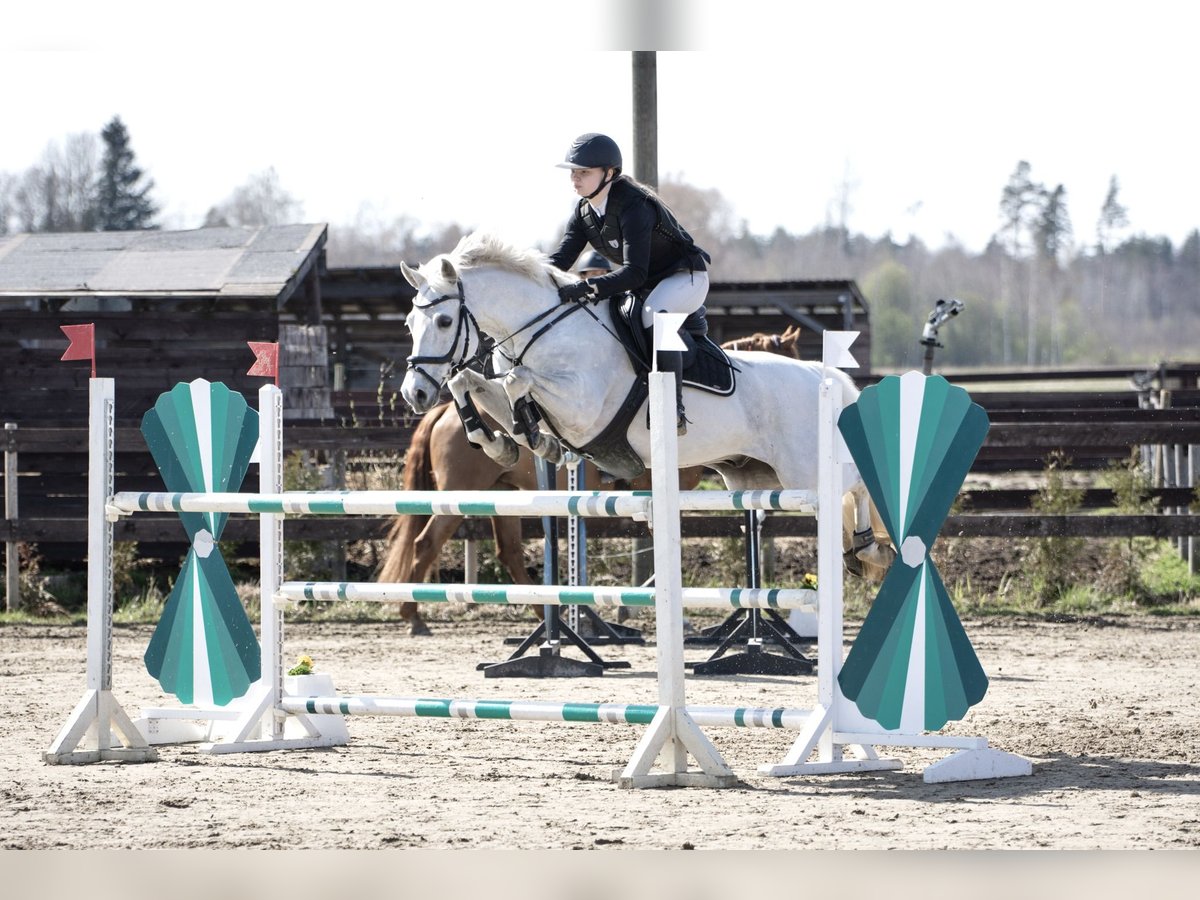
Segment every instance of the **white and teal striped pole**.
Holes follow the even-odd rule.
[[[251,514],[377,516],[394,514],[539,517],[548,516],[621,517],[645,520],[650,512],[653,493],[645,491],[596,491],[592,492],[548,491],[531,492],[461,491],[262,491],[256,494],[229,492],[120,492],[111,498],[108,511],[117,515],[139,512],[207,512]],[[766,510],[815,512],[815,494],[804,490],[746,490],[742,491],[677,491],[675,507],[681,512]]]
[[[324,715],[378,715],[404,717],[513,720],[607,724],[651,725],[660,708],[657,704],[637,704],[518,700],[385,697],[321,696],[305,697],[284,697],[283,708],[292,713]],[[710,727],[761,728],[787,730],[801,730],[807,722],[811,711],[807,709],[775,707],[689,706],[686,711],[695,724]]]
[[[600,586],[436,584],[420,583],[308,582],[283,582],[276,591],[277,598],[293,603],[308,601],[331,601],[458,603],[512,605],[594,606],[604,608],[635,607],[656,607],[655,588]],[[680,599],[684,608],[731,609],[796,609],[808,612],[816,612],[816,592],[808,589],[748,588],[681,588]]]

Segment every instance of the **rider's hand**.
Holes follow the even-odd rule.
[[[581,281],[560,287],[558,291],[561,302],[574,302],[579,300],[591,298],[594,292],[594,286],[586,281]]]

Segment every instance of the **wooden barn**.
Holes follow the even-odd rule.
[[[329,414],[320,407],[320,389],[326,389],[324,365],[310,372],[305,343],[320,342],[320,333],[287,328],[292,325],[321,325],[320,282],[327,228],[321,224],[247,228],[227,227],[175,232],[155,231],[0,236],[0,352],[5,360],[0,372],[0,420],[20,425],[78,425],[86,415],[88,370],[84,363],[58,361],[67,344],[59,325],[95,323],[97,375],[119,377],[117,424],[136,424],[161,392],[198,377],[222,381],[237,390],[252,391],[261,381],[245,374],[254,359],[245,342],[283,340],[281,386],[311,390],[287,397],[291,410],[310,409],[313,415]]]
[[[141,419],[160,394],[182,381],[205,377],[251,396],[264,379],[245,374],[255,360],[246,341],[281,342],[281,382],[292,417],[330,419],[326,341],[321,325],[320,284],[327,230],[323,223],[275,227],[67,234],[22,234],[0,237],[0,414],[5,454],[5,540],[37,543],[43,558],[82,559],[87,460],[88,363],[59,361],[68,343],[59,326],[94,323],[97,375],[115,377],[119,478],[128,490],[159,490],[161,482],[138,431]]]

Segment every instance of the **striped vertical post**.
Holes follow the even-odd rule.
[[[273,512],[260,515],[260,565],[262,680],[269,692],[269,705],[272,710],[280,708],[283,691],[283,609],[276,604],[275,597],[283,577],[283,517]],[[259,473],[260,492],[276,493],[283,490],[282,404],[282,390],[270,383],[261,386],[258,394],[260,417]],[[282,736],[282,721],[272,714],[265,717],[263,738],[275,740]]]

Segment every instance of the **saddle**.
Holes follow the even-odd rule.
[[[722,348],[709,339],[705,310],[701,308],[690,314],[682,326],[681,335],[688,348],[683,357],[683,384],[721,396],[732,395],[736,388],[736,369]],[[644,328],[641,324],[642,299],[632,294],[625,294],[610,299],[610,311],[615,331],[641,378],[652,366],[652,328]]]
[[[632,362],[636,375],[630,390],[614,418],[597,437],[584,446],[570,449],[595,464],[597,468],[615,478],[630,480],[645,472],[645,465],[628,443],[627,433],[632,420],[648,397],[648,373],[652,367],[652,328],[644,328],[641,323],[642,299],[630,293],[609,299],[614,332]],[[688,347],[683,360],[683,384],[721,396],[732,395],[736,388],[736,368],[722,349],[709,338],[705,313],[701,308],[685,319],[681,334]]]

